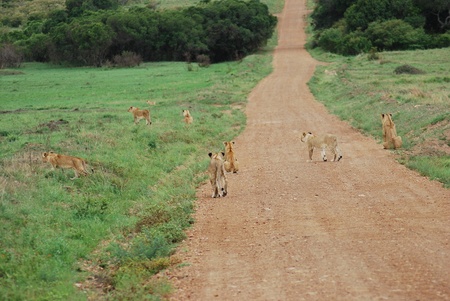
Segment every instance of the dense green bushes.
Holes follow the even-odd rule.
[[[156,11],[146,7],[135,7],[128,10],[117,9],[117,1],[97,0],[68,0],[66,10],[53,11],[48,18],[29,21],[23,30],[6,33],[0,36],[0,42],[12,43],[20,47],[27,60],[36,61],[67,62],[74,64],[98,66],[125,52],[134,53],[145,61],[158,61],[162,60],[175,61],[195,61],[198,55],[209,56],[212,62],[218,62],[239,59],[258,50],[271,36],[276,25],[276,17],[270,15],[267,6],[256,0],[245,1],[231,0],[204,2],[196,6],[183,9]]]
[[[450,46],[449,32],[450,28],[450,1],[431,0],[435,4],[430,6],[427,1],[415,0],[381,0],[377,1],[365,0],[318,0],[312,15],[313,24],[315,31],[315,39],[312,45],[320,47],[327,51],[345,55],[352,55],[367,52],[374,47],[379,50],[402,50],[446,47]]]

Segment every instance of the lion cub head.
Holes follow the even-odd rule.
[[[191,124],[193,122],[193,118],[192,115],[191,115],[189,110],[185,109],[183,111],[182,109],[182,114],[184,117],[184,122],[187,124]]]

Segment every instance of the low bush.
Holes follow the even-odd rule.
[[[114,65],[118,67],[132,67],[139,66],[143,61],[141,56],[140,55],[133,52],[127,51],[123,51],[122,54],[114,56],[113,61]]]
[[[21,65],[23,60],[23,56],[19,49],[15,46],[11,44],[8,43],[3,45],[0,48],[0,69],[9,68],[17,68]]]
[[[406,64],[395,68],[394,73],[397,74],[422,74],[426,73],[424,71],[412,66]]]

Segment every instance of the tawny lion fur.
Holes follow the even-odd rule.
[[[133,115],[135,125],[136,124],[138,124],[141,119],[145,119],[146,120],[146,124],[149,125],[152,123],[150,119],[150,114],[149,110],[143,109],[145,110],[141,110],[137,107],[131,106],[130,107],[128,110],[129,113],[130,111]]]
[[[338,161],[343,157],[337,145],[337,137],[331,134],[319,135],[314,135],[310,132],[303,132],[301,137],[301,141],[306,143],[308,148],[309,156],[309,161],[312,161],[312,156],[315,148],[320,148],[323,161],[327,161],[326,153],[326,149],[329,148],[334,156],[332,161]]]
[[[212,193],[212,198],[221,197],[225,197],[227,194],[227,184],[228,186],[227,178],[225,173],[223,157],[225,153],[208,153],[209,157],[211,158],[208,170],[209,177],[213,192]]]
[[[80,174],[85,176],[89,174],[86,167],[86,162],[84,159],[77,157],[59,154],[52,152],[44,152],[42,155],[42,159],[44,163],[49,163],[52,165],[52,169],[58,168],[73,169],[75,174],[75,175],[72,179],[78,178]]]
[[[193,118],[192,115],[191,115],[189,110],[182,110],[182,113],[184,117],[184,122],[187,124],[191,124],[193,122]]]
[[[402,145],[402,138],[399,136],[397,136],[396,128],[394,123],[392,119],[392,115],[393,114],[390,113],[386,114],[381,114],[382,127],[383,141],[383,147],[386,149],[392,149],[390,148],[396,149],[400,148]]]
[[[235,155],[233,144],[234,146],[235,142],[233,141],[224,141],[223,143],[225,147],[224,167],[227,172],[231,172],[236,173],[239,171],[239,163]]]

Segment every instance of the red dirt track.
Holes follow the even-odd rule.
[[[279,42],[274,54],[274,72],[258,84],[252,92],[246,110],[248,120],[246,130],[236,139],[235,150],[241,169],[238,174],[228,174],[229,184],[228,197],[212,199],[210,184],[202,186],[198,193],[194,227],[187,232],[189,237],[175,254],[187,265],[164,272],[164,277],[169,278],[175,289],[169,300],[411,300],[450,300],[450,191],[397,163],[392,154],[374,140],[364,136],[328,112],[310,93],[307,84],[318,63],[305,50],[304,16],[307,14],[305,0],[286,0],[285,7],[279,18]],[[338,136],[343,158],[340,162],[320,162],[320,150],[314,153],[313,162],[308,162],[307,148],[300,140],[300,135],[304,130],[319,133],[330,132]]]

